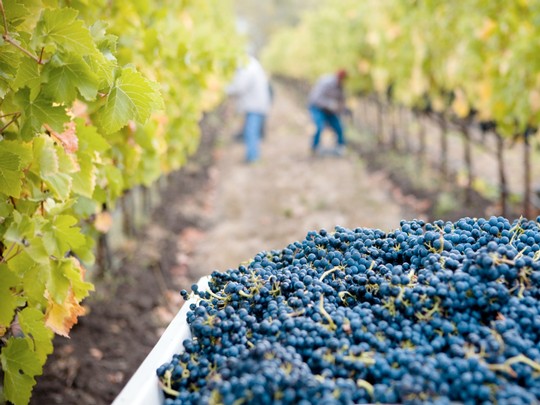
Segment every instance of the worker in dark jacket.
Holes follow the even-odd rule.
[[[346,70],[340,70],[335,73],[326,74],[319,78],[309,94],[309,110],[316,128],[311,148],[313,154],[318,153],[321,134],[325,127],[328,126],[336,133],[336,154],[343,155],[346,142],[345,140],[343,126],[341,121],[340,114],[346,112],[345,97],[343,85],[347,75]]]

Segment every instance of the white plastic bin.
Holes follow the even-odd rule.
[[[194,297],[185,302],[181,309],[168,326],[163,334],[157,343],[119,394],[114,400],[112,405],[161,405],[164,401],[165,397],[159,386],[156,370],[163,364],[171,361],[174,354],[182,352],[183,348],[182,342],[186,339],[191,338],[191,333],[186,317],[190,304],[198,302],[198,297]],[[200,291],[208,288],[208,277],[203,277],[198,283]]]

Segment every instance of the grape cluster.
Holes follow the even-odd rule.
[[[223,272],[213,272],[207,290],[192,286],[192,292],[182,291],[184,298],[197,297],[186,317],[193,336],[184,342],[184,350],[158,369],[157,374],[167,398],[164,404],[334,404],[395,403],[532,404],[540,401],[540,222],[522,219],[511,222],[501,216],[487,219],[464,218],[454,222],[401,221],[399,228],[391,232],[365,228],[310,231],[304,240],[295,242],[280,250],[259,253],[246,265]]]

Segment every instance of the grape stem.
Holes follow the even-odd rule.
[[[358,379],[356,383],[359,388],[362,388],[366,390],[371,397],[373,397],[374,392],[374,388],[372,384],[371,384],[365,380],[361,379]]]
[[[247,298],[252,298],[253,296],[253,294],[249,294],[245,292],[242,290],[241,290],[237,293],[241,296]]]
[[[211,296],[219,300],[224,300],[227,298],[223,297],[222,297],[214,293],[209,289],[204,292],[206,292]]]
[[[502,364],[489,364],[488,368],[493,371],[498,371],[505,372],[513,377],[517,377],[516,372],[510,367],[514,364],[519,363],[523,363],[529,366],[534,369],[537,373],[540,372],[540,363],[536,362],[533,360],[522,354],[518,355],[510,358]]]
[[[331,274],[340,269],[340,267],[338,266],[336,266],[331,269],[323,273],[319,279],[319,281],[323,281],[325,277],[326,277]]]
[[[163,391],[172,396],[177,397],[179,396],[179,392],[175,390],[172,389],[171,384],[171,377],[172,375],[171,370],[167,370],[164,376],[165,382],[165,383],[160,379],[159,378],[158,382]]]
[[[329,324],[329,326],[328,324],[330,330],[336,330],[337,328],[336,324],[334,322],[331,317],[325,309],[324,306],[324,297],[325,296],[321,295],[319,309],[321,313],[327,320]]]

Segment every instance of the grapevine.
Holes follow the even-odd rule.
[[[3,378],[0,391],[6,400],[17,405],[28,403],[36,380],[53,348],[52,341],[54,334],[66,336],[85,310],[81,303],[93,290],[92,273],[94,240],[100,234],[94,222],[113,208],[124,192],[140,184],[150,185],[161,176],[181,167],[198,145],[198,123],[203,111],[217,104],[223,86],[234,70],[241,46],[223,6],[216,7],[214,0],[175,3],[118,1],[112,7],[108,2],[63,2],[0,0],[0,187],[0,361]],[[227,34],[212,41],[202,42],[209,30],[220,30]]]

